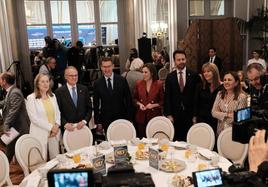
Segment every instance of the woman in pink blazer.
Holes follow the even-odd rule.
[[[134,103],[137,108],[136,113],[135,119],[137,124],[138,131],[138,135],[140,138],[145,137],[146,137],[146,128],[148,121],[157,116],[161,116],[162,114],[162,109],[164,96],[163,85],[161,81],[157,80],[157,74],[155,66],[152,64],[145,64],[142,69],[143,76],[143,80],[138,80],[136,83],[134,91]]]

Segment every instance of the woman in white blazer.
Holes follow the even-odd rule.
[[[47,156],[47,151],[49,154],[49,159],[54,159],[58,153],[59,155],[59,146],[60,134],[61,136],[59,125],[60,127],[60,113],[56,98],[56,96],[52,93],[49,79],[49,75],[43,74],[38,74],[34,81],[34,93],[33,93],[27,97],[26,107],[31,122],[30,129],[30,134],[39,139],[43,146],[43,150],[45,150],[44,157],[46,160]]]

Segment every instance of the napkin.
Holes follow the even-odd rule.
[[[158,143],[158,139],[156,138],[142,138],[141,142],[145,143],[146,144],[151,144]]]
[[[127,145],[127,141],[125,140],[112,140],[110,141],[111,145]]]
[[[214,155],[215,157],[215,154],[211,151],[206,149],[202,149],[198,151],[200,155],[201,155],[206,158],[210,160]]]
[[[106,150],[111,148],[111,144],[109,142],[105,141],[102,142],[98,145],[100,149]]]
[[[185,142],[181,141],[176,141],[174,142],[170,142],[170,145],[175,147],[180,148],[186,149],[188,146],[189,145]]]

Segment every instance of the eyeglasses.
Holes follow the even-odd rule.
[[[260,78],[260,76],[258,76],[252,79],[249,79],[250,82],[253,82],[254,80],[254,82],[259,80]]]
[[[78,77],[78,74],[74,74],[76,75],[66,75],[69,77]]]

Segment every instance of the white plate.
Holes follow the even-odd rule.
[[[184,170],[186,167],[186,165],[184,161],[176,159],[167,159],[163,161],[160,165],[160,169],[163,171],[172,173],[173,172],[178,172]]]

